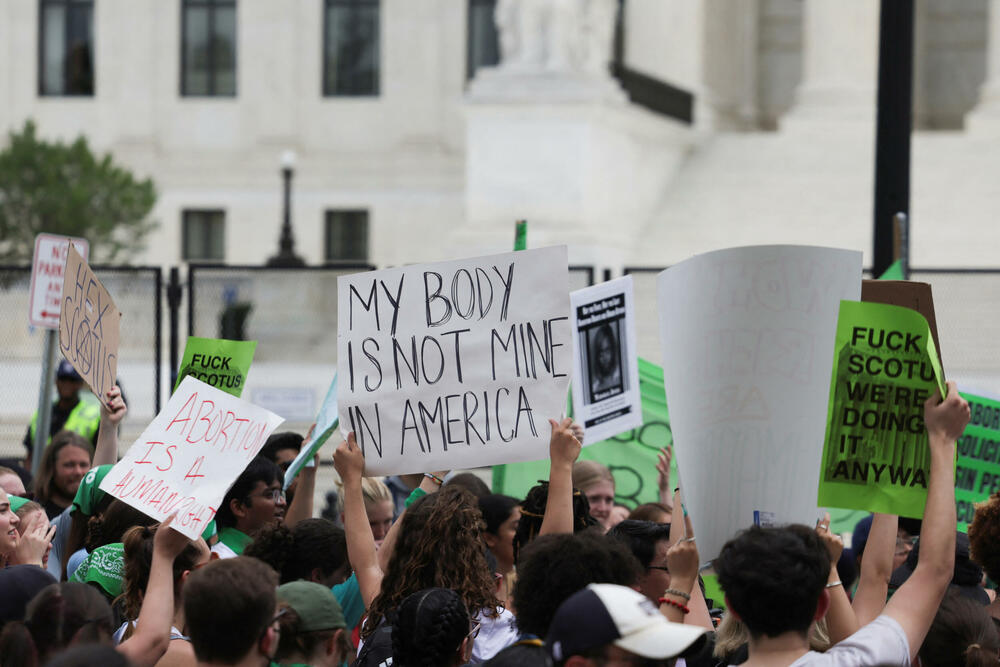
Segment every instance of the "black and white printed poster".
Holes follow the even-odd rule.
[[[575,371],[573,377],[573,404],[575,420],[585,426],[585,445],[592,444],[642,425],[641,398],[639,389],[632,277],[626,276],[571,293],[572,327],[575,345]]]

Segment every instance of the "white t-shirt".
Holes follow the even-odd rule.
[[[475,620],[481,624],[480,631],[474,642],[470,663],[481,663],[493,657],[501,650],[514,643],[519,635],[516,628],[514,614],[505,607],[496,618],[487,617],[481,611],[475,615]]]
[[[875,665],[884,666],[895,665],[910,667],[910,651],[908,641],[904,631],[897,621],[887,615],[881,615],[875,620],[862,628],[824,653],[808,652],[788,667],[820,666],[825,667],[858,667]]]

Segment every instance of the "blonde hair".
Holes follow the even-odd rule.
[[[371,504],[393,499],[392,494],[388,486],[378,478],[372,477],[363,477],[361,481],[362,491],[363,497],[366,507]],[[343,486],[343,482],[339,480],[335,483],[338,488],[337,509],[338,514],[343,513],[344,509]]]
[[[603,464],[592,460],[584,460],[574,463],[572,471],[572,481],[573,487],[585,493],[588,489],[601,481],[609,481],[614,489],[615,483],[614,478],[609,468]]]
[[[716,630],[716,638],[713,650],[713,656],[721,659],[729,656],[742,646],[750,641],[750,633],[746,625],[730,612],[726,612]],[[824,652],[829,649],[831,645],[826,618],[824,617],[812,625],[809,635],[809,646],[811,651]]]

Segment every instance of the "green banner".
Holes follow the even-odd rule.
[[[876,279],[881,280],[900,281],[905,279],[902,260],[896,260]]]
[[[658,501],[656,462],[659,449],[672,444],[672,439],[661,367],[640,358],[638,362],[640,389],[642,397],[643,424],[640,428],[627,431],[616,437],[582,448],[580,460],[597,460],[611,469],[616,481],[616,501],[632,507],[642,503]],[[547,480],[549,475],[549,463],[548,458],[538,461],[493,466],[493,491],[521,498],[540,480]],[[671,461],[671,489],[677,486],[676,461]]]
[[[974,515],[974,503],[982,501],[1000,489],[1000,401],[964,392],[959,392],[970,404],[970,421],[958,442],[958,455],[955,480],[958,529],[965,532]]]
[[[190,375],[201,381],[237,397],[241,396],[249,369],[255,353],[257,341],[239,341],[194,337],[188,337],[175,386],[175,390],[186,376]]]
[[[527,220],[520,220],[516,222],[515,231],[515,239],[513,251],[524,250],[527,248],[527,241],[526,237],[527,231]]]
[[[924,402],[933,394],[935,387],[943,387],[943,376],[926,319],[914,310],[885,304],[842,301],[838,320],[827,427],[818,494],[818,505],[885,513],[921,518],[926,500],[930,459],[923,417]]]

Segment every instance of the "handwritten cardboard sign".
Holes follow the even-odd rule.
[[[834,350],[833,369],[829,393],[828,419],[818,496],[819,504],[842,508],[858,509],[917,518],[922,517],[927,495],[930,461],[927,432],[923,420],[924,402],[944,383],[928,321],[916,310],[887,304],[844,301],[840,307]]]
[[[636,344],[635,319],[632,278],[627,276],[571,292],[571,326],[574,333],[574,355],[573,396],[574,418],[585,427],[584,445],[590,445],[642,425],[642,410]]]
[[[338,398],[341,432],[354,431],[366,457],[366,475],[377,475],[472,467],[547,457],[550,432],[548,420],[564,413],[572,360],[566,247],[555,247],[355,274],[338,278]]]
[[[73,366],[92,390],[102,401],[106,400],[106,393],[116,383],[121,314],[112,298],[74,246],[70,244],[65,267],[59,327],[59,340],[61,353]]]
[[[825,428],[834,338],[840,300],[860,298],[862,253],[817,247],[761,246],[727,249],[696,256],[659,274],[658,295],[665,386],[680,478],[702,557],[710,561],[733,534],[755,522],[813,523],[817,517],[816,493]]]
[[[172,526],[192,539],[196,538],[214,516],[227,490],[264,445],[267,438],[284,420],[280,417],[189,376],[181,383],[164,408],[143,432],[119,463],[105,476],[100,488],[154,518],[163,520],[176,511],[178,515]]]

